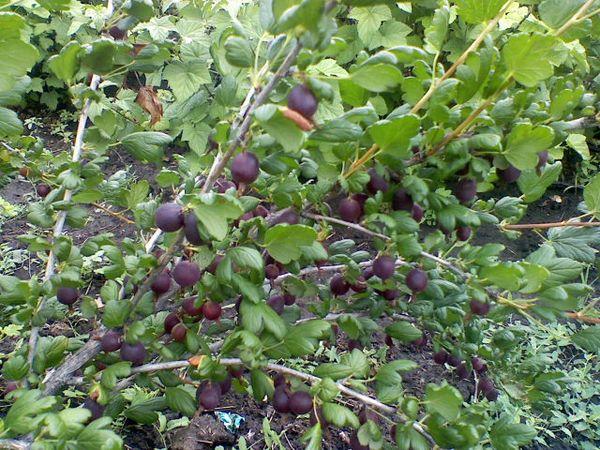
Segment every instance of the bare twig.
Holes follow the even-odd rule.
[[[379,238],[386,241],[391,241],[391,238],[383,234],[372,231],[360,225],[335,218],[311,213],[302,213],[302,216],[308,218],[315,220],[320,220],[348,227],[368,235]],[[458,268],[450,262],[426,252],[421,252],[421,256],[431,260],[451,270],[462,278],[466,280],[470,278],[470,275],[469,275]]]
[[[31,448],[31,444],[25,440],[9,439],[0,439],[0,449],[13,450],[26,450]]]
[[[72,155],[72,162],[80,162],[84,140],[84,136],[90,108],[92,102],[91,98],[87,98],[84,103],[79,117]],[[32,367],[36,352],[39,334],[39,327],[35,326],[31,330],[29,341],[29,347],[28,362],[30,367]],[[54,241],[62,234],[67,214],[67,210],[63,210],[58,213],[52,235],[52,241]],[[54,251],[51,249],[49,253],[44,275],[43,282],[47,282],[54,275],[56,262]],[[101,80],[100,76],[94,74],[90,82],[90,90],[94,91],[97,90]],[[114,9],[113,0],[107,0],[106,17],[112,16]],[[64,193],[63,201],[66,205],[71,201],[73,192],[67,189]],[[37,311],[42,310],[45,304],[46,299],[44,296],[40,301],[37,307]]]
[[[575,222],[564,221],[560,222],[540,223],[511,224],[500,225],[502,229],[509,230],[519,230],[542,229],[546,229],[564,227],[600,227],[600,222]]]
[[[397,409],[383,403],[376,399],[349,388],[341,382],[337,382],[336,386],[343,394],[371,407],[379,410],[387,414],[398,416],[402,422],[407,422],[406,417]],[[187,367],[198,363],[206,355],[198,355],[187,360],[173,361],[147,364],[132,369],[131,374],[154,372],[161,370],[170,370]],[[279,373],[288,375],[313,384],[322,381],[319,377],[278,364],[270,363],[266,365],[266,369]],[[244,364],[242,360],[238,358],[221,358],[218,363],[228,366],[236,366]],[[431,445],[436,444],[434,440],[420,424],[413,422],[413,428],[425,437]]]
[[[587,316],[584,314],[579,313],[581,312],[569,312],[565,315],[577,321],[578,321],[590,324],[600,324],[600,318],[598,317],[593,317]]]

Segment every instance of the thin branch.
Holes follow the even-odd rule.
[[[600,222],[575,222],[564,221],[560,222],[538,223],[512,224],[501,225],[501,228],[507,230],[519,230],[542,229],[546,229],[564,227],[600,227]]]
[[[391,415],[398,415],[402,422],[407,422],[406,417],[397,409],[383,403],[376,399],[349,388],[341,382],[337,382],[336,386],[343,394],[371,407]],[[147,364],[133,368],[131,374],[154,372],[161,370],[170,370],[188,367],[196,364],[206,355],[199,355],[186,360],[164,362]],[[314,384],[320,382],[322,378],[278,364],[270,363],[266,365],[266,369],[272,371],[283,374],[289,375],[302,380]],[[244,365],[243,361],[238,358],[220,358],[219,363],[226,366],[231,366]],[[420,424],[413,422],[413,428],[427,439],[430,444],[435,445],[435,441]]]
[[[13,450],[26,450],[31,448],[31,444],[25,440],[9,439],[0,439],[0,449]]]
[[[587,2],[580,7],[576,14],[575,14],[557,30],[554,34],[557,37],[561,35],[569,28],[573,25],[577,23],[578,21],[584,14],[592,5],[596,0],[587,0]]]
[[[92,101],[91,98],[87,98],[84,103],[79,118],[72,155],[72,162],[78,163],[81,157],[84,141],[84,136]],[[28,345],[29,347],[28,362],[30,367],[32,367],[36,353],[39,335],[39,326],[32,327]],[[63,210],[58,213],[52,235],[53,243],[63,232],[67,214],[67,210]],[[56,260],[55,254],[52,248],[49,253],[44,275],[42,282],[48,282],[55,272]],[[94,74],[90,82],[90,90],[95,91],[97,90],[101,80],[100,76]],[[114,9],[113,0],[108,0],[106,10],[106,15],[108,19],[112,16]],[[73,193],[70,189],[64,191],[63,201],[66,205],[71,201]],[[40,301],[37,307],[37,311],[43,310],[47,297],[43,297]]]
[[[335,218],[311,213],[302,213],[302,216],[315,220],[320,220],[348,227],[368,235],[379,238],[386,241],[391,241],[391,238],[383,234],[372,231],[360,225]],[[458,268],[450,262],[426,252],[421,252],[422,257],[432,260],[441,265],[451,270],[462,278],[466,280],[470,278],[470,275],[469,275]]]
[[[122,214],[111,210],[108,208],[101,205],[97,203],[92,203],[93,206],[99,209],[120,220],[128,224],[135,224],[135,222],[129,219]]]
[[[568,317],[578,321],[590,324],[600,324],[600,318],[587,316],[578,312],[567,312],[566,315]]]

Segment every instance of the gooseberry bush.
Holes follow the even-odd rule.
[[[543,199],[546,189],[559,180],[564,158],[590,160],[587,142],[597,124],[600,41],[600,0],[425,0],[417,2],[370,0],[115,1],[82,3],[70,0],[0,0],[0,163],[7,177],[29,180],[35,187],[20,240],[41,262],[31,279],[0,275],[2,319],[20,326],[21,334],[1,363],[7,409],[0,423],[0,444],[12,448],[117,449],[124,443],[111,424],[124,418],[143,424],[156,423],[167,410],[188,418],[225,406],[223,397],[232,389],[283,415],[306,422],[302,445],[318,450],[334,428],[347,430],[346,446],[355,449],[489,448],[512,449],[530,444],[538,432],[530,417],[551,417],[552,397],[568,386],[568,377],[542,357],[521,350],[528,337],[523,324],[543,330],[547,323],[566,322],[568,346],[592,359],[600,346],[600,334],[590,275],[596,262],[600,213],[600,175],[587,177],[578,218],[556,224],[519,224],[529,204]],[[70,149],[53,153],[42,139],[24,131],[23,120],[40,106],[46,109],[75,109],[79,118]],[[496,228],[509,237],[538,228],[544,242],[523,259],[506,258],[503,245],[476,239],[479,227]],[[119,148],[156,171],[154,178],[135,180],[109,173]],[[101,214],[109,214],[131,231],[124,239],[107,232],[75,238]],[[418,392],[404,389],[403,376],[435,365],[443,375]],[[388,348],[405,347],[427,359],[393,359]],[[48,324],[66,320],[71,326],[62,336],[48,333]],[[136,385],[136,395],[122,393]]]

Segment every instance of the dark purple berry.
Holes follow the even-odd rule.
[[[258,205],[255,209],[254,212],[254,216],[257,217],[261,217],[265,218],[269,215],[269,211],[266,207],[262,205]]]
[[[387,192],[389,186],[386,180],[380,175],[377,172],[374,168],[370,168],[368,172],[370,177],[370,179],[366,186],[369,193],[375,195],[378,191]]]
[[[185,339],[187,332],[187,327],[182,323],[178,323],[172,328],[171,333],[170,333],[173,339],[178,342],[183,342]]]
[[[359,276],[354,284],[351,285],[351,289],[355,292],[360,293],[364,293],[367,289],[368,287],[366,282],[363,276]]]
[[[270,298],[267,303],[268,303],[271,308],[279,315],[283,314],[285,305],[285,301],[283,296],[279,295],[275,295]]]
[[[105,406],[100,404],[94,400],[88,397],[83,403],[83,407],[87,409],[91,412],[91,421],[96,420],[103,416],[105,408]]]
[[[461,358],[455,355],[449,355],[447,360],[448,364],[449,364],[454,367],[458,367],[462,362]]]
[[[521,174],[521,171],[515,167],[510,165],[505,169],[497,169],[497,173],[502,180],[507,183],[513,183],[518,180]]]
[[[119,332],[114,330],[110,330],[105,333],[101,339],[101,347],[103,351],[107,353],[119,350],[122,344],[122,334]]]
[[[36,186],[36,191],[38,195],[39,196],[43,198],[44,198],[50,193],[51,189],[47,184],[40,184]]]
[[[215,182],[215,187],[217,191],[217,192],[222,194],[229,190],[230,189],[234,189],[234,191],[237,187],[236,186],[232,181],[221,178]]]
[[[492,401],[492,402],[497,400],[499,395],[499,391],[496,389],[492,389],[489,391],[485,392],[485,396],[487,400]]]
[[[182,261],[177,264],[173,270],[172,275],[174,280],[182,287],[187,287],[195,285],[200,279],[201,272],[197,264],[193,262],[189,261]]]
[[[172,312],[166,316],[163,323],[164,327],[166,333],[171,333],[172,329],[178,324],[181,322],[181,318],[174,312]]]
[[[476,195],[477,191],[477,181],[473,179],[461,179],[456,185],[454,190],[454,194],[458,200],[462,203],[466,203],[474,199]]]
[[[184,230],[185,236],[188,242],[193,245],[202,245],[202,239],[198,227],[198,220],[196,214],[192,212],[186,215],[184,219]]]
[[[253,153],[247,152],[242,152],[233,159],[231,166],[232,177],[235,182],[247,184],[254,182],[258,178],[260,165],[257,157]]]
[[[457,375],[460,379],[467,379],[471,376],[471,371],[470,371],[465,363],[462,363],[457,367],[456,371]]]
[[[143,344],[139,343],[131,344],[124,342],[121,347],[120,352],[120,356],[122,361],[128,361],[132,363],[132,365],[137,366],[141,365],[144,361],[146,356],[146,350]]]
[[[222,396],[223,395],[227,394],[230,390],[232,385],[232,375],[228,373],[227,372],[226,378],[218,383],[221,391]]]
[[[184,224],[183,210],[181,206],[175,203],[167,203],[160,206],[156,211],[155,218],[156,226],[164,232],[173,232],[179,230]]]
[[[331,278],[330,283],[330,289],[333,294],[340,296],[345,294],[350,290],[350,286],[343,276],[338,274]]]
[[[377,258],[373,261],[372,267],[374,275],[378,276],[380,279],[385,280],[393,276],[395,272],[395,259],[391,257],[386,255],[382,255]]]
[[[123,30],[117,26],[114,26],[110,28],[108,34],[116,40],[123,40],[127,37],[127,33],[126,30]]]
[[[299,223],[299,216],[293,209],[287,209],[282,212],[276,216],[276,218],[273,223],[274,225],[279,224],[284,224],[286,223],[292,225]]]
[[[171,277],[168,272],[163,272],[158,275],[152,283],[151,288],[154,293],[158,295],[164,294],[168,292],[171,286]]]
[[[294,295],[287,293],[286,292],[283,296],[285,305],[288,306],[294,305],[296,301],[296,297]]]
[[[214,275],[215,274],[220,263],[223,259],[224,257],[223,255],[217,254],[210,265],[207,267],[206,271]]]
[[[443,364],[447,362],[448,361],[449,353],[444,350],[439,350],[438,352],[434,353],[433,358],[434,362],[438,364]]]
[[[428,278],[426,272],[420,269],[415,268],[408,273],[406,277],[406,284],[414,293],[418,293],[423,291],[427,288],[428,282]]]
[[[311,119],[318,107],[318,101],[310,88],[303,84],[301,84],[294,87],[288,94],[287,103],[288,108],[293,110],[299,113],[307,119]]]
[[[412,217],[415,221],[419,222],[423,219],[424,215],[424,211],[422,207],[418,204],[414,202],[412,209]]]
[[[196,298],[194,297],[190,297],[185,299],[184,299],[182,303],[182,308],[186,314],[190,315],[191,316],[199,316],[202,314],[202,310],[201,306],[196,307],[195,304]]]
[[[197,399],[200,405],[206,410],[212,410],[216,408],[219,404],[221,400],[221,389],[219,385],[211,382],[207,382],[200,385],[197,391]]]
[[[313,400],[311,395],[307,392],[303,391],[299,391],[293,393],[290,397],[289,404],[291,412],[297,415],[307,414],[312,408],[313,404]]]
[[[390,289],[382,291],[381,290],[380,295],[386,300],[391,301],[395,300],[399,297],[400,293],[398,290],[394,289]]]
[[[392,200],[392,208],[395,210],[402,210],[412,212],[413,207],[414,203],[410,195],[403,189],[398,189],[394,194]]]
[[[362,214],[362,208],[360,204],[356,200],[349,198],[345,198],[340,202],[339,209],[339,213],[341,218],[345,221],[354,223],[358,222]]]
[[[265,274],[267,279],[272,280],[276,279],[279,275],[280,274],[279,267],[275,264],[269,264],[265,266]]]
[[[280,413],[286,413],[290,412],[290,398],[288,394],[285,389],[281,389],[277,388],[274,393],[273,400],[273,406],[276,411]]]
[[[491,391],[495,389],[494,383],[491,379],[484,377],[483,377],[479,379],[478,386],[479,391],[484,393],[484,394]]]
[[[478,300],[473,299],[470,303],[470,308],[472,313],[476,315],[483,316],[487,315],[489,313],[490,309],[490,305],[487,303],[478,301]]]
[[[222,312],[222,308],[220,304],[212,301],[206,301],[202,306],[202,312],[206,318],[206,319],[211,320],[218,320],[221,316]]]
[[[549,156],[549,153],[546,149],[545,151],[539,152],[538,155],[538,161],[537,168],[542,168],[547,164]]]
[[[57,300],[62,304],[70,306],[75,303],[78,299],[80,295],[78,290],[74,288],[68,287],[59,287],[57,290]]]
[[[458,226],[456,230],[457,238],[461,241],[466,241],[470,238],[472,231],[470,227],[464,226]]]

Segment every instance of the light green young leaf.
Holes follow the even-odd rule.
[[[521,123],[514,126],[507,139],[506,148],[504,153],[508,161],[514,166],[521,170],[531,169],[535,168],[538,162],[538,153],[551,147],[554,137],[554,132],[552,128],[545,126],[534,126],[528,123]]]
[[[271,256],[276,260],[284,264],[287,264],[301,257],[302,253],[301,247],[310,246],[314,242],[317,237],[317,233],[313,228],[303,225],[295,225],[279,224],[267,230],[264,240],[264,244]]]
[[[558,41],[552,36],[533,33],[534,34],[517,34],[510,37],[502,50],[502,59],[510,74],[517,81],[527,87],[532,87],[553,75],[553,64],[556,60],[556,52],[558,52]]]

